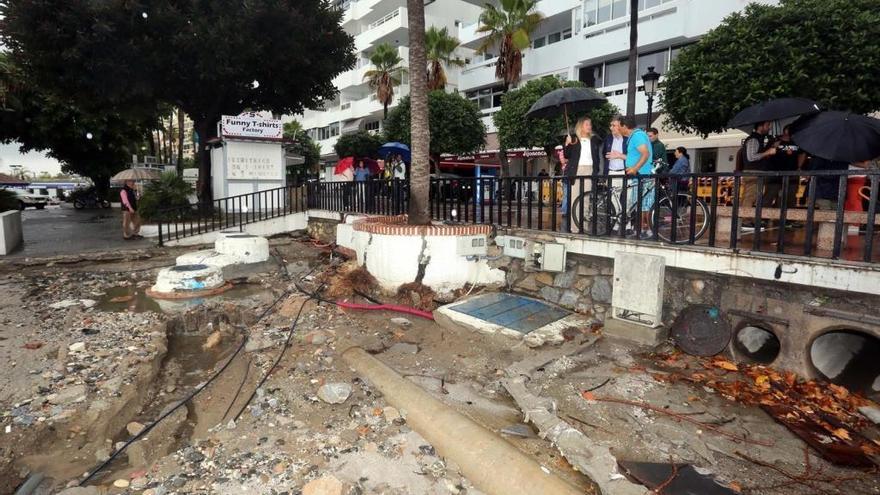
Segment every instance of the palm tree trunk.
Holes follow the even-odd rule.
[[[630,37],[629,60],[628,88],[627,97],[627,117],[635,117],[636,96],[638,60],[638,0],[630,0]]]
[[[177,147],[177,170],[178,174],[182,174],[183,164],[183,151],[185,135],[184,130],[184,115],[182,110],[178,109],[177,112],[178,132]]]
[[[430,143],[427,80],[426,70],[412,70],[410,74],[411,122],[411,132],[412,158],[410,178],[409,215],[409,224],[425,225],[431,222],[429,199],[430,173],[429,153]],[[407,0],[408,7],[410,68],[425,68],[427,64],[425,34],[424,0]]]

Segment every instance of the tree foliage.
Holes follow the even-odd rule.
[[[538,147],[548,150],[563,143],[566,130],[564,116],[551,119],[536,119],[527,117],[526,114],[533,104],[547,93],[562,87],[581,87],[585,85],[578,81],[564,81],[554,76],[549,76],[531,80],[519,88],[506,93],[503,97],[501,109],[492,116],[497,129],[501,147],[505,149]],[[606,103],[588,113],[593,123],[594,133],[603,136],[607,134],[611,120],[619,111],[613,104]],[[581,115],[577,114],[569,114],[569,121],[572,128]]]
[[[364,77],[370,88],[376,91],[377,100],[383,105],[384,115],[387,119],[388,109],[394,98],[394,87],[401,85],[404,68],[400,65],[403,61],[399,55],[397,49],[388,43],[378,44],[369,58],[373,68],[365,72]]]
[[[153,109],[158,101],[180,108],[193,119],[202,144],[216,134],[216,125],[221,115],[236,115],[246,110],[267,110],[276,113],[296,114],[334,98],[337,92],[331,79],[354,65],[353,38],[340,27],[342,13],[323,0],[270,0],[257,2],[236,0],[158,0],[147,2],[124,0],[87,1],[83,0],[3,0],[0,4],[0,41],[10,49],[15,62],[26,68],[38,85],[86,104],[96,102],[103,106],[112,105],[129,113],[139,108]],[[200,176],[210,177],[210,154],[200,147]],[[202,201],[210,198],[211,180],[202,180]]]
[[[382,136],[373,134],[367,131],[359,131],[354,133],[346,134],[341,135],[334,146],[334,150],[339,158],[348,157],[379,158],[378,150],[384,142]]]
[[[284,124],[283,129],[283,136],[285,140],[290,142],[287,145],[288,150],[295,154],[303,157],[304,161],[301,167],[307,171],[316,171],[320,162],[321,149],[319,144],[315,143],[309,135],[305,131],[300,123],[294,120]]]
[[[162,213],[168,210],[185,208],[190,205],[189,199],[192,189],[190,184],[174,171],[170,171],[162,174],[159,180],[147,183],[143,194],[139,201],[138,211],[145,220],[150,221],[167,220],[168,216]],[[178,215],[179,209],[171,214]]]
[[[432,25],[425,33],[426,54],[428,62],[428,72],[427,77],[429,90],[445,90],[447,82],[447,76],[444,66],[456,66],[460,67],[464,66],[464,61],[455,55],[455,51],[461,43],[457,38],[449,34],[446,27],[439,29]]]
[[[486,128],[481,119],[481,113],[475,104],[458,93],[447,93],[441,90],[429,92],[428,98],[430,139],[430,154],[437,155],[445,153],[464,154],[476,151],[483,147],[485,143]],[[391,141],[396,141],[408,144],[411,142],[410,115],[410,98],[406,97],[390,112],[385,124],[386,137]]]
[[[480,25],[478,32],[487,33],[485,40],[478,48],[478,53],[484,53],[497,48],[498,56],[496,63],[496,78],[502,80],[505,88],[515,84],[519,81],[522,70],[522,51],[529,47],[531,42],[531,34],[543,19],[543,15],[536,11],[538,0],[500,0],[499,8],[492,4],[487,3],[479,18]]]
[[[858,113],[868,113],[880,109],[880,31],[880,11],[876,0],[783,0],[779,6],[751,3],[743,12],[732,14],[696,44],[683,49],[667,74],[660,101],[672,128],[686,132],[696,132],[703,135],[724,130],[728,120],[745,107],[774,97],[803,97],[815,100],[826,108],[848,110]]]
[[[137,152],[137,143],[142,142],[154,123],[154,116],[145,115],[140,118],[110,110],[99,111],[42,90],[39,86],[25,77],[25,72],[0,53],[0,85],[6,88],[4,108],[0,112],[0,143],[20,142],[22,152],[41,151],[61,162],[64,171],[90,178],[102,194],[106,194],[111,176],[128,167],[132,154]]]

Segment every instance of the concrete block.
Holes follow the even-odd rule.
[[[237,259],[242,263],[259,263],[268,260],[270,256],[268,240],[266,238],[249,234],[232,234],[218,238],[215,243],[215,249],[218,253],[228,255]]]
[[[23,234],[21,216],[20,211],[7,211],[0,214],[0,255],[6,255],[16,250],[23,242]]]
[[[203,265],[181,265],[173,267],[164,268],[158,273],[156,283],[151,290],[158,293],[169,293],[207,290],[221,287],[225,282],[220,268]]]
[[[649,346],[657,346],[668,338],[668,331],[665,327],[653,328],[623,320],[616,318],[606,318],[604,324],[603,335],[614,338],[626,340]]]

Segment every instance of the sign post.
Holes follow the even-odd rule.
[[[218,124],[220,140],[211,151],[213,167],[212,180],[216,198],[237,196],[286,186],[286,175],[283,145],[283,124],[279,119],[266,118],[256,113],[246,113],[238,116],[223,116]],[[250,204],[243,200],[240,207],[252,210],[266,208],[267,205]],[[235,202],[231,208],[239,208],[239,203]]]

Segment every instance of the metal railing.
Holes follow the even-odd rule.
[[[197,203],[188,206],[164,209],[159,211],[158,236],[160,247],[166,242],[220,230],[237,229],[241,231],[245,225],[305,211],[307,199],[305,186],[289,186],[217,199],[209,203]]]
[[[431,178],[430,205],[432,217],[437,221],[488,224],[509,228],[526,229],[669,244],[730,249],[736,252],[749,251],[880,263],[880,229],[878,201],[880,171],[820,171],[709,173],[678,175],[625,176]],[[322,209],[374,214],[400,214],[407,210],[406,182],[374,180],[360,183],[333,182],[310,184],[308,205]],[[755,204],[743,204],[750,190]]]

